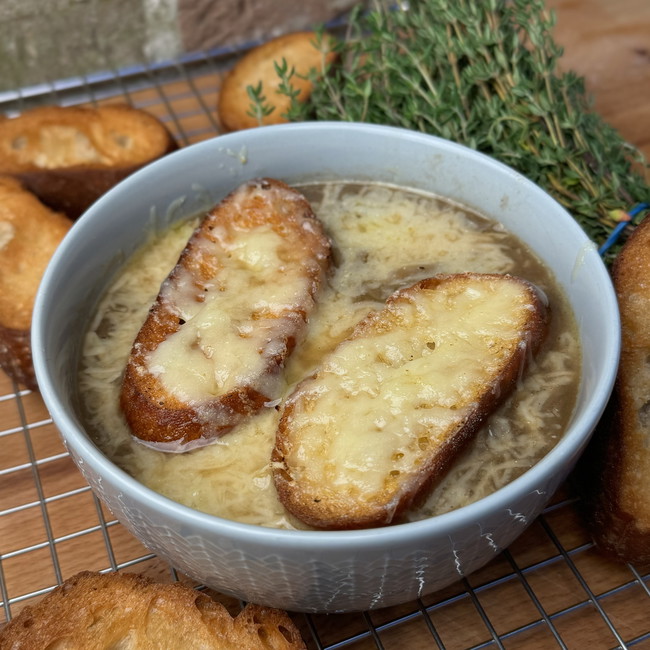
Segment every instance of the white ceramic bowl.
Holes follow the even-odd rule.
[[[446,586],[484,565],[517,537],[533,521],[568,474],[586,444],[610,394],[618,362],[620,326],[614,293],[606,270],[593,246],[570,216],[542,190],[506,166],[462,146],[422,134],[394,128],[346,123],[305,123],[262,128],[222,136],[178,151],[131,176],[105,195],[76,223],[49,265],[36,301],[33,329],[33,350],[37,379],[45,401],[69,451],[89,484],[115,515],[146,546],[186,574],[220,591],[246,600],[292,610],[329,612],[368,609],[407,601]],[[274,530],[225,520],[181,506],[141,485],[106,458],[87,435],[80,415],[77,373],[82,337],[97,301],[121,262],[143,242],[149,230],[170,212],[176,218],[217,201],[241,181],[263,175],[278,177],[290,183],[312,180],[365,180],[382,181],[441,194],[498,220],[527,243],[554,270],[577,316],[583,350],[582,378],[576,413],[565,436],[545,458],[515,481],[474,504],[428,520],[371,530],[332,532]]]

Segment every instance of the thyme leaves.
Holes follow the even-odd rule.
[[[594,112],[582,78],[573,73],[557,71],[562,49],[553,41],[554,16],[546,11],[543,0],[412,0],[408,6],[391,9],[377,0],[367,12],[359,6],[350,15],[347,36],[337,44],[339,58],[326,75],[313,75],[311,96],[305,102],[294,99],[286,117],[291,120],[331,120],[362,121],[399,126],[437,135],[470,146],[508,164],[544,188],[568,210],[596,244],[602,244],[617,224],[615,215],[650,196],[647,164],[641,153]],[[291,84],[284,70],[285,92],[291,93]],[[618,251],[615,245],[607,253],[610,262]]]

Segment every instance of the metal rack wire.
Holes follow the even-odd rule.
[[[404,605],[376,611],[338,615],[294,615],[309,648],[522,648],[650,648],[650,574],[641,575],[634,567],[615,564],[598,555],[580,521],[577,499],[567,486],[531,527],[509,548],[481,570],[445,590]],[[188,580],[140,545],[95,497],[71,461],[38,394],[21,389],[2,374],[0,378],[0,625],[46,594],[65,579],[80,570],[136,571],[163,581]],[[107,58],[107,71],[0,93],[0,110],[9,116],[38,104],[74,104],[125,101],[153,113],[166,123],[182,147],[220,133],[215,108],[221,76],[241,50],[234,49],[188,54],[173,61],[115,70]],[[210,594],[235,610],[239,605],[223,595]]]

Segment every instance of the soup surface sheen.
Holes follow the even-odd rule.
[[[379,308],[394,290],[438,273],[491,272],[516,274],[536,284],[548,295],[552,317],[548,339],[513,395],[491,416],[472,444],[422,504],[408,515],[414,520],[429,517],[468,504],[496,490],[526,471],[557,443],[571,418],[579,382],[580,352],[572,314],[552,275],[523,243],[498,224],[438,198],[388,186],[338,183],[300,187],[333,241],[334,267],[310,320],[306,338],[297,346],[284,371],[282,398],[288,395],[299,381],[313,371],[324,354],[334,348],[369,311]],[[198,221],[195,217],[153,238],[127,263],[102,300],[85,340],[80,381],[89,427],[98,445],[119,466],[150,488],[191,508],[241,522],[279,528],[305,528],[286,512],[277,499],[271,475],[270,461],[281,405],[273,404],[211,445],[183,454],[169,454],[145,447],[132,439],[118,405],[121,378],[134,340],[163,281],[174,265]]]

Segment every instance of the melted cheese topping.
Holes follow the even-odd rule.
[[[15,233],[15,229],[14,225],[10,222],[6,221],[0,221],[0,251],[4,248],[13,240]]]
[[[490,386],[520,345],[525,345],[519,331],[529,309],[529,295],[523,286],[516,282],[491,280],[462,289],[424,290],[427,295],[402,297],[385,310],[371,330],[344,342],[325,360],[316,377],[300,387],[307,392],[295,400],[288,426],[300,432],[293,435],[287,464],[299,490],[318,496],[327,484],[339,498],[382,502],[381,492],[397,496],[405,486],[405,477],[417,474],[419,466],[447,441],[448,434],[463,423],[486,386]]]
[[[334,270],[311,317],[306,337],[292,355],[282,376],[281,399],[290,394],[297,383],[311,374],[326,354],[333,350],[371,310],[383,308],[385,299],[398,288],[435,274],[470,271],[512,273],[532,281],[548,295],[553,311],[551,331],[530,372],[521,380],[519,390],[491,417],[468,450],[423,504],[409,515],[418,520],[475,501],[515,478],[542,457],[560,439],[573,410],[579,378],[580,354],[573,318],[551,275],[525,246],[496,223],[478,217],[438,198],[384,186],[335,184],[301,188],[334,242]],[[211,446],[183,454],[166,454],[133,442],[118,406],[121,379],[134,339],[160,289],[160,283],[173,268],[196,223],[189,221],[158,236],[127,264],[104,296],[86,338],[79,382],[89,427],[97,443],[112,460],[152,489],[187,506],[241,522],[283,528],[305,527],[287,514],[277,499],[271,476],[270,457],[280,414],[274,403]]]
[[[175,302],[179,318],[185,321],[178,331],[167,338],[147,357],[148,371],[158,378],[167,392],[186,402],[200,401],[228,393],[239,385],[247,385],[263,373],[269,358],[281,353],[284,345],[280,331],[289,324],[278,319],[283,313],[292,310],[306,292],[308,280],[296,264],[285,264],[282,258],[284,239],[269,226],[239,231],[232,239],[214,229],[211,234],[219,240],[218,272],[213,285],[205,288],[205,298],[201,303],[195,299],[194,278],[190,270],[182,269],[175,283],[176,287],[188,287]],[[215,245],[204,237],[198,246],[210,247],[210,254],[214,256]]]
[[[88,163],[109,163],[110,161],[100,153],[87,136],[75,127],[60,125],[40,126],[39,133],[39,141],[37,146],[29,146],[28,136],[19,136],[12,141],[12,153],[15,160],[20,164],[33,164],[40,168],[48,169]]]

